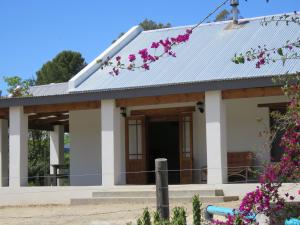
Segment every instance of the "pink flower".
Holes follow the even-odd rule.
[[[145,63],[146,61],[147,63],[148,57],[149,53],[148,55],[148,49],[146,48],[144,49],[143,49],[138,52]]]
[[[130,54],[128,57],[129,61],[132,62],[136,60],[136,56],[134,54]]]
[[[143,64],[142,68],[146,69],[144,70],[149,70],[150,68],[148,64],[146,63],[144,64]]]
[[[186,32],[188,34],[192,34],[192,29],[187,29]]]
[[[121,59],[120,55],[119,57],[118,55],[116,58],[116,62],[117,60],[119,62]]]
[[[160,45],[159,42],[153,42],[151,46],[151,48],[157,49],[159,46]]]

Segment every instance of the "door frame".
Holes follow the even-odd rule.
[[[126,118],[125,133],[125,147],[126,169],[126,173],[130,167],[129,164],[131,160],[129,160],[129,131],[128,120],[130,119],[134,120],[135,118],[139,119],[143,118],[144,122],[143,123],[143,130],[142,128],[143,138],[142,142],[143,144],[143,156],[144,154],[143,161],[145,170],[149,169],[148,168],[149,152],[149,147],[147,135],[147,128],[148,130],[147,121],[179,121],[179,151],[180,165],[180,169],[184,169],[182,167],[185,161],[183,157],[182,148],[183,139],[182,134],[182,116],[189,115],[191,119],[190,134],[190,145],[191,149],[190,153],[191,155],[190,160],[191,166],[190,164],[189,169],[193,167],[193,113],[195,110],[195,106],[188,106],[186,107],[166,108],[162,108],[139,110],[132,110],[129,117]],[[190,169],[190,173],[182,172],[180,174],[180,184],[192,183],[192,172]],[[131,176],[127,174],[126,177],[126,182],[128,185],[128,176]],[[141,184],[146,184],[148,179],[144,178],[142,179],[147,181]],[[183,178],[188,174],[189,178]]]

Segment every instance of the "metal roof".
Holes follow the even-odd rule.
[[[282,62],[273,63],[269,65],[266,65],[259,69],[255,68],[255,62],[248,62],[242,65],[236,65],[231,60],[235,53],[240,53],[265,44],[270,48],[281,46],[288,40],[294,41],[300,37],[300,32],[299,25],[282,23],[276,26],[274,22],[265,27],[260,24],[262,18],[242,19],[243,24],[235,28],[229,28],[231,21],[206,24],[202,25],[195,29],[189,41],[174,48],[177,58],[169,57],[163,58],[157,62],[153,63],[149,71],[138,70],[133,72],[131,71],[122,71],[119,76],[114,76],[109,75],[110,68],[99,69],[94,72],[73,90],[76,92],[131,89],[179,84],[213,81],[236,80],[240,79],[259,78],[281,75],[287,73],[294,73],[300,70],[300,64],[298,60],[290,60],[283,66]],[[143,31],[116,54],[127,60],[129,54],[136,53],[141,49],[150,46],[152,42],[167,38],[176,36],[185,32],[190,26],[148,31]]]
[[[150,96],[155,96],[171,94],[190,93],[197,93],[212,90],[224,90],[245,88],[258,87],[264,87],[275,86],[274,82],[272,82],[272,77],[264,77],[262,78],[242,79],[236,80],[214,81],[201,82],[195,83],[196,82],[191,83],[168,85],[156,86],[140,88],[131,89],[109,90],[102,90],[78,92],[71,93],[60,95],[34,96],[21,97],[9,98],[5,97],[0,99],[0,108],[15,106],[57,104],[74,102],[91,101],[95,101],[103,99],[111,99],[128,98]]]
[[[60,95],[67,94],[68,92],[68,83],[66,82],[64,83],[53,83],[51,84],[34,86],[30,87],[29,92],[31,95],[36,96],[43,96],[56,95]]]

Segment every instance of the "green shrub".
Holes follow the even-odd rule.
[[[143,224],[144,225],[151,225],[151,218],[148,208],[145,208],[143,212],[142,220]]]
[[[199,196],[198,194],[194,196],[192,200],[193,210],[193,225],[201,225],[201,209],[202,203],[200,201]]]
[[[161,221],[160,216],[158,211],[154,211],[153,216],[153,224],[156,225],[160,225]]]
[[[185,225],[187,224],[186,217],[186,212],[184,208],[182,207],[176,207],[172,210],[173,214],[172,216],[171,223],[173,225]]]
[[[138,218],[140,219],[137,219],[137,225],[143,225],[142,220],[142,218]]]

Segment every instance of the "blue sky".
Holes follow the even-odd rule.
[[[174,26],[194,24],[203,18],[223,0],[189,0],[181,1],[177,0],[171,1],[153,0],[149,1],[133,0],[111,0],[109,1],[99,0],[0,0],[0,90],[6,89],[2,76],[9,76],[18,75],[24,78],[30,78],[35,76],[36,71],[40,69],[43,64],[54,57],[58,53],[63,50],[72,50],[81,52],[86,61],[89,62],[110,45],[111,41],[115,39],[121,31],[126,31],[146,18],[165,23],[169,22]],[[251,17],[296,11],[300,10],[300,4],[299,0],[270,0],[269,4],[264,0],[240,0],[240,12],[243,17]]]

